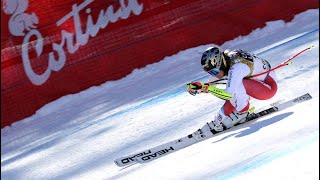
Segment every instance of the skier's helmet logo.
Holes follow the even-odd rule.
[[[220,69],[222,59],[221,61],[221,58],[222,54],[221,50],[217,47],[209,47],[203,54],[201,60],[201,64],[203,68],[205,71],[209,71],[213,69],[214,68]]]

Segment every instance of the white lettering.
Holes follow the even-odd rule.
[[[51,72],[50,69],[46,69],[44,73],[40,75],[36,74],[33,70],[31,66],[30,57],[29,59],[28,44],[30,39],[33,35],[36,36],[37,39],[35,47],[36,53],[38,58],[41,54],[43,49],[43,39],[39,31],[35,30],[31,30],[25,37],[22,46],[22,58],[25,71],[27,75],[33,84],[37,85],[41,85],[42,84],[49,78]]]
[[[44,44],[42,35],[39,31],[31,28],[36,28],[33,24],[37,18],[34,13],[32,15],[22,16],[28,20],[24,22],[28,22],[25,27],[17,32],[9,31],[16,36],[23,36],[25,30],[29,31],[24,38],[22,46],[22,57],[24,68],[28,77],[33,84],[37,85],[41,85],[47,81],[51,74],[51,71],[58,71],[62,69],[66,62],[66,53],[63,48],[66,44],[67,51],[71,54],[75,53],[79,48],[79,47],[87,44],[90,37],[95,37],[101,29],[106,28],[109,22],[115,23],[119,19],[127,19],[132,11],[136,15],[140,15],[143,9],[143,4],[139,4],[136,0],[127,0],[127,5],[124,0],[119,0],[120,7],[116,12],[111,4],[106,10],[100,10],[98,18],[95,23],[92,18],[90,8],[85,8],[94,0],[86,0],[78,6],[75,3],[72,7],[72,11],[56,22],[56,26],[60,26],[68,20],[72,18],[74,25],[75,34],[64,30],[61,31],[61,43],[52,43],[53,50],[49,55],[48,66],[44,73],[40,74],[35,73],[31,65],[29,54],[29,50],[28,45],[32,36],[37,37],[35,49],[38,58],[42,53]],[[87,16],[88,14],[85,30],[83,33],[80,17],[80,11],[85,9]],[[9,21],[9,27],[12,26],[17,29],[17,23],[15,24]],[[28,7],[25,3],[23,11]],[[14,0],[21,2],[22,0]]]

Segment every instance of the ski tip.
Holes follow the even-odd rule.
[[[116,160],[114,160],[114,163],[119,167],[124,167],[128,165],[126,164],[121,163]]]
[[[119,164],[117,160],[114,160],[114,162],[117,166],[122,167],[121,164]]]
[[[312,96],[308,93],[304,94],[309,97],[311,100]]]

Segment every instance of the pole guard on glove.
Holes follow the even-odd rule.
[[[208,86],[205,85],[199,82],[190,82],[192,83],[188,83],[187,86],[187,90],[191,95],[196,96],[194,95],[199,94],[203,92],[208,93]]]

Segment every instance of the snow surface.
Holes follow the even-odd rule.
[[[252,104],[258,108],[280,99],[291,99],[308,92],[312,95],[313,99],[245,125],[239,126],[227,132],[146,164],[138,164],[125,168],[116,167],[114,159],[150,148],[181,137],[193,132],[204,125],[207,121],[211,121],[223,102],[210,94],[203,94],[192,96],[186,92],[186,83],[193,81],[208,81],[209,77],[201,68],[199,60],[203,51],[212,44],[205,45],[184,50],[161,61],[136,70],[124,78],[97,86],[76,94],[65,96],[43,107],[34,115],[1,130],[1,178],[6,180],[51,179],[92,179],[96,180],[109,179],[226,179],[319,179],[319,49],[319,9],[306,11],[296,16],[292,22],[286,23],[281,20],[266,23],[266,27],[255,30],[247,36],[239,37],[223,44],[221,48],[239,48],[253,52],[268,60],[273,67],[311,45],[316,45],[313,49],[302,54],[293,60],[293,64],[277,70],[279,87],[278,92],[272,99],[265,101],[252,100]]]

